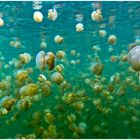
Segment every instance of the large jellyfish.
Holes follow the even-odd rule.
[[[138,72],[139,72],[139,84],[140,82],[140,46],[137,46],[133,48],[129,51],[128,56],[128,61],[131,66],[133,69],[134,70]]]

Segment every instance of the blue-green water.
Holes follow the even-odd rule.
[[[0,2],[0,18],[4,20],[4,25],[0,27],[0,89],[0,138],[140,138],[140,89],[138,72],[133,70],[127,60],[128,49],[131,42],[135,46],[140,45],[140,2],[125,2],[121,1],[115,2],[84,2],[80,1],[70,2],[50,2],[44,1],[40,3],[40,7],[34,7],[35,2],[10,2]],[[55,57],[54,68],[49,71],[47,64],[44,70],[37,69],[35,61],[36,57],[39,51],[52,52]],[[63,76],[63,80],[58,84],[52,80],[51,75],[56,72],[59,64],[63,64],[63,70],[58,72]],[[102,20],[98,21],[93,21],[91,17],[91,12],[101,9]],[[53,21],[48,18],[48,9],[55,8],[58,14],[57,20]],[[31,57],[31,61],[26,64],[22,63],[19,56],[24,53],[29,53]],[[39,23],[32,18],[35,11],[40,11],[43,15],[43,21]],[[26,89],[22,96],[21,89],[26,85],[34,84],[38,88],[34,91],[33,89]],[[57,44],[54,40],[55,35],[63,36],[64,40],[61,44]],[[109,44],[108,37],[112,34],[116,36],[116,44]],[[75,27],[77,23],[82,23],[85,29],[81,32],[77,32]],[[100,74],[95,73],[101,69],[93,70],[97,64],[103,64],[104,66]],[[24,71],[26,74],[25,78],[17,79],[18,71]],[[58,59],[57,54],[60,50],[65,52],[65,56],[62,60]],[[39,81],[38,74],[42,74],[48,79],[45,81]],[[104,29],[107,33],[105,37],[100,37],[99,31]],[[44,41],[48,45],[43,50],[40,45]],[[96,46],[100,51],[94,50],[93,46]],[[19,47],[16,47],[16,43],[20,43]],[[72,55],[73,49],[76,53]],[[13,41],[14,45],[9,44]],[[19,68],[17,63],[21,65]],[[35,96],[38,100],[34,100]],[[28,71],[30,67],[31,72]]]

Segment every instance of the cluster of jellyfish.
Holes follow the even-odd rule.
[[[128,50],[122,50],[121,54],[117,55],[111,55],[107,62],[113,64],[113,63],[125,68],[126,72],[116,72],[108,78],[104,73],[107,64],[102,60],[98,54],[103,49],[98,45],[94,45],[90,47],[94,55],[87,54],[86,61],[88,65],[86,72],[79,71],[80,78],[76,81],[75,77],[66,78],[67,71],[71,71],[73,73],[69,68],[78,66],[81,62],[80,57],[80,52],[73,50],[70,51],[70,55],[77,58],[74,60],[69,60],[66,52],[61,49],[56,52],[46,51],[47,43],[43,40],[40,44],[40,51],[36,54],[35,58],[28,53],[29,52],[19,54],[17,58],[13,58],[7,63],[5,63],[5,59],[1,52],[0,57],[0,67],[2,78],[0,81],[0,117],[3,118],[9,115],[4,122],[4,123],[8,128],[18,121],[23,113],[26,114],[29,112],[30,116],[23,125],[26,127],[31,129],[31,132],[25,134],[19,131],[16,133],[14,138],[28,138],[32,139],[39,138],[95,138],[112,138],[110,134],[116,136],[122,133],[126,127],[128,128],[132,135],[123,136],[127,138],[132,137],[139,137],[139,130],[137,124],[140,123],[140,112],[137,108],[140,104],[140,99],[135,97],[131,98],[127,98],[127,93],[129,89],[133,92],[140,92],[140,40],[136,39],[133,43],[128,44]],[[107,42],[110,46],[108,51],[113,53],[114,47],[117,43],[117,36],[114,34],[108,34],[105,29],[100,29],[97,35],[101,38],[107,38]],[[90,19],[94,22],[102,22],[103,16],[99,5],[97,5],[98,9],[92,11]],[[48,10],[48,19],[54,22],[57,21],[58,13],[57,9],[53,8],[53,9]],[[43,22],[43,14],[38,10],[33,13],[33,20],[38,23]],[[54,38],[54,42],[61,45],[65,42],[65,37],[57,34]],[[10,41],[9,46],[16,48],[20,48],[23,44],[17,39]],[[78,22],[75,26],[75,33],[84,32],[84,25],[82,22]],[[114,130],[113,132],[112,122],[110,117],[116,115],[116,110],[120,121],[121,121],[122,128],[118,127],[120,126],[118,121],[114,122]],[[5,75],[1,70],[9,70],[14,68],[13,75]],[[37,9],[41,8],[41,2],[34,2],[34,7]],[[32,76],[37,69],[39,73],[36,77],[36,83],[32,78]],[[0,27],[2,28],[5,24],[4,20],[0,17]],[[33,60],[35,63],[35,67],[26,66]],[[76,82],[82,83],[84,86],[79,86]],[[81,14],[76,17],[81,18]],[[58,92],[54,96],[54,92]],[[137,81],[139,76],[139,82]]]

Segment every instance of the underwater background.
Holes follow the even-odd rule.
[[[137,71],[133,70],[128,62],[127,55],[129,51],[129,47],[140,45],[140,2],[122,1],[115,2],[107,1],[100,2],[92,1],[79,1],[69,2],[65,1],[61,2],[40,1],[36,2],[19,1],[0,1],[0,16],[4,21],[4,25],[0,27],[0,127],[0,138],[140,138],[140,93],[139,76]],[[47,64],[44,70],[36,68],[36,56],[40,51],[51,52],[55,55],[54,69],[49,70]],[[55,21],[48,19],[48,9],[56,9],[58,16]],[[92,20],[91,13],[101,8],[102,20]],[[26,64],[21,62],[19,55],[27,52],[31,57],[30,62]],[[40,11],[43,15],[43,21],[38,23],[33,18],[34,11]],[[60,73],[63,78],[58,84],[51,76],[56,72]],[[58,43],[53,40],[57,34],[63,37],[63,43]],[[76,31],[76,23],[83,23],[84,29],[80,32]],[[33,83],[36,89],[25,89],[22,94],[21,88]],[[108,38],[111,34],[116,36],[116,42],[111,44]],[[60,60],[57,54],[61,50],[66,55]],[[43,74],[46,78],[44,81],[39,79],[39,74]],[[99,33],[100,30],[104,30],[106,34],[103,38]],[[41,47],[41,42],[45,42],[46,47]]]

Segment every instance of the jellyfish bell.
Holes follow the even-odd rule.
[[[54,38],[54,42],[58,44],[61,44],[64,40],[64,38],[62,36],[58,35],[57,34]]]
[[[0,20],[0,27],[4,26],[4,21],[1,17]]]
[[[115,45],[117,41],[117,37],[115,35],[111,34],[108,38],[108,44],[113,45]]]
[[[48,19],[53,20],[51,21],[55,21],[57,19],[58,15],[57,11],[55,10],[57,9],[51,9],[49,10],[48,11]]]
[[[55,56],[52,52],[48,52],[47,54],[43,51],[41,51],[37,54],[36,59],[36,65],[38,69],[43,70],[47,67],[45,66],[48,65],[48,69],[51,70],[54,68]]]
[[[77,23],[75,27],[77,32],[82,32],[84,29],[84,25],[81,23]]]
[[[46,65],[45,64],[45,52],[44,51],[40,51],[36,56],[36,65],[38,69],[43,70],[44,70]]]
[[[54,68],[55,56],[52,52],[48,52],[46,56],[45,57],[46,64],[48,65],[49,70],[52,70]]]
[[[59,85],[63,80],[64,79],[62,75],[58,72],[54,72],[51,76],[51,81]]]
[[[24,54],[20,54],[19,57],[19,58],[23,64],[26,64],[30,62],[31,60],[31,55],[28,53],[22,53]]]
[[[131,65],[132,69],[138,72],[139,72],[139,84],[140,82],[140,46],[137,46],[133,48],[129,51],[128,56],[128,63]]]
[[[140,71],[140,46],[137,46],[133,48],[129,51],[128,56],[128,61],[129,63],[135,71]]]
[[[34,21],[38,22],[42,22],[43,18],[43,14],[41,12],[37,11],[35,11],[33,15],[33,17]]]

